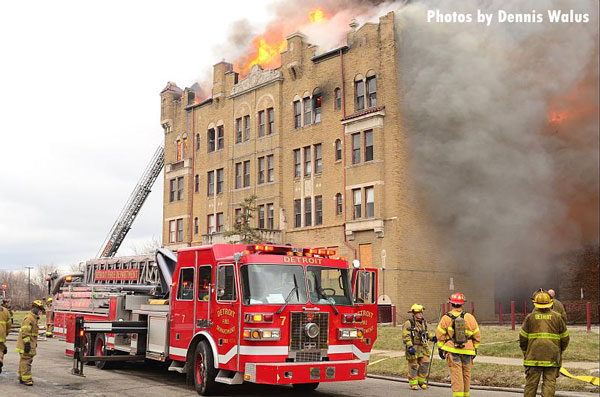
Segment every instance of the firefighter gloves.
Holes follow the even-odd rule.
[[[443,350],[439,349],[438,348],[439,357],[443,360],[445,360],[446,359],[445,354],[445,352]]]
[[[408,354],[412,356],[416,355],[416,351],[414,347],[415,346],[409,346],[407,349]]]

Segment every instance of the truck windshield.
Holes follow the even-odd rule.
[[[348,273],[348,269],[313,266],[307,267],[307,276],[308,280],[310,301],[315,304],[352,305],[351,290]]]
[[[242,287],[243,299],[244,304],[248,305],[261,304],[284,304],[286,297],[290,296],[288,304],[302,304],[307,303],[307,298],[304,272],[302,266],[273,264],[253,264],[242,266],[240,270]],[[290,295],[290,291],[297,285],[299,290]],[[294,283],[294,274],[297,281],[297,284]]]

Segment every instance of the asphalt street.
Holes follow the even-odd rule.
[[[85,379],[71,374],[72,360],[64,355],[64,342],[53,339],[39,342],[38,353],[33,362],[34,387],[20,385],[17,379],[18,355],[15,351],[15,335],[10,335],[8,343],[9,352],[5,358],[4,370],[0,376],[0,396],[75,396],[79,395],[100,396],[197,396],[192,387],[187,385],[183,374],[168,372],[165,366],[139,363],[125,364],[122,369],[100,370],[93,366],[85,366]],[[432,387],[426,391],[410,391],[407,384],[384,380],[369,378],[363,381],[350,382],[323,383],[312,395],[322,397],[356,396],[365,397],[396,397],[407,396],[416,397],[451,396],[450,388]],[[217,396],[251,397],[268,396],[303,396],[288,386],[263,386],[252,384],[233,386],[223,385]],[[471,397],[517,396],[517,394],[503,392],[471,390]]]

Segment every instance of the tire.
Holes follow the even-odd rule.
[[[295,390],[301,392],[309,393],[315,390],[316,390],[319,385],[319,382],[315,382],[313,383],[306,383],[294,384],[292,385]]]
[[[95,339],[93,352],[95,356],[100,356],[109,355],[106,349],[105,335],[101,333],[97,334]],[[113,362],[100,361],[96,361],[95,366],[99,369],[104,370],[112,368]]]
[[[197,344],[192,360],[192,364],[191,372],[193,376],[195,390],[200,395],[209,395],[215,392],[217,387],[215,380],[217,371],[214,367],[214,361],[212,351],[209,345],[206,341],[202,341]]]
[[[90,352],[94,351],[93,350],[95,339],[94,340],[95,336],[93,333],[92,335],[85,333],[84,335],[83,352],[83,356],[91,356]],[[93,361],[89,362],[86,362],[85,365],[94,365]]]

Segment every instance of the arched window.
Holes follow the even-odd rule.
[[[176,142],[176,161],[180,161],[182,158],[182,143],[181,139],[177,139]]]
[[[182,159],[187,157],[188,151],[188,143],[187,136],[184,136],[182,140],[182,148],[181,153],[182,151]]]
[[[342,146],[340,138],[335,141],[335,160],[337,161],[342,159]]]
[[[341,193],[337,193],[336,196],[336,215],[338,215],[338,216],[343,214],[343,204],[342,195]]]
[[[341,90],[338,86],[334,91],[334,108],[335,110],[339,110],[341,109],[342,99],[341,94]]]
[[[365,83],[362,75],[357,75],[355,78],[355,82],[354,86],[355,92],[355,111],[359,111],[365,109]]]
[[[366,82],[367,100],[367,107],[373,107],[377,106],[377,100],[376,96],[377,87],[376,76],[374,71],[370,70],[367,74]]]

